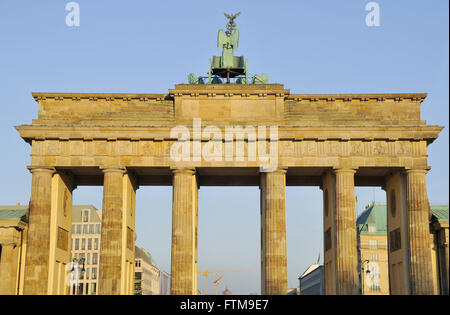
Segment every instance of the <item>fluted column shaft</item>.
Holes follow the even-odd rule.
[[[195,295],[197,292],[197,253],[198,249],[197,232],[197,208],[198,188],[194,169],[173,169],[173,201],[172,224],[172,243],[171,266],[171,295]]]
[[[261,174],[260,190],[261,194],[261,288],[262,294],[275,295],[282,295],[287,294],[287,260],[286,237],[286,170],[281,169],[272,172]]]
[[[408,215],[408,234],[410,251],[409,255],[410,263],[410,272],[411,294],[433,294],[434,287],[433,282],[433,277],[431,261],[429,221],[430,221],[430,208],[427,195],[426,182],[426,176],[427,170],[420,169],[406,170],[407,193]]]
[[[50,241],[51,217],[51,205],[52,179],[55,169],[46,167],[29,167],[32,174],[32,184],[29,208],[29,224],[25,267],[24,284],[24,295],[42,295],[47,294],[48,290],[49,263]]]
[[[351,169],[335,169],[336,183],[336,266],[337,288],[337,294],[359,294],[358,271],[357,243],[356,228],[355,201],[354,184],[354,178],[355,170]]]
[[[106,295],[120,295],[121,273],[122,240],[123,204],[123,175],[126,171],[122,168],[117,167],[115,168],[107,168],[103,169],[104,177],[103,198],[102,221],[99,267],[99,294]]]

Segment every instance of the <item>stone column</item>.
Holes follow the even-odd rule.
[[[276,295],[283,295],[287,294],[287,270],[286,227],[286,170],[279,169],[275,171],[261,174],[260,181],[261,203],[261,294]]]
[[[441,295],[449,295],[449,246],[448,242],[449,238],[449,230],[448,225],[439,231],[439,241],[438,245],[439,255],[441,261],[440,263],[441,267],[440,273],[442,281],[442,288]]]
[[[387,210],[387,225],[388,247],[389,277],[389,289],[391,295],[403,295],[410,294],[410,273],[409,254],[408,231],[408,214],[406,180],[406,174],[397,170],[393,170],[386,178],[385,184],[383,188],[386,190]]]
[[[51,217],[52,177],[56,169],[49,167],[29,167],[32,174],[32,184],[30,201],[29,206],[29,224],[24,282],[24,295],[42,295],[47,294],[48,287],[49,265]]]
[[[346,294],[359,294],[359,277],[357,249],[356,221],[355,208],[354,178],[355,170],[351,169],[337,169],[334,171],[336,179],[336,211],[335,215],[336,233],[336,266],[337,288],[336,293],[341,295]]]
[[[410,282],[411,294],[418,295],[433,294],[434,289],[433,282],[431,261],[429,221],[430,223],[430,208],[427,195],[426,182],[426,176],[427,170],[423,169],[411,169],[406,171],[407,194],[408,216],[408,236],[410,252],[409,254],[410,268]]]
[[[119,295],[121,292],[121,279],[122,247],[123,199],[123,176],[125,172],[125,168],[115,167],[103,168],[104,177],[103,200],[101,237],[99,266],[98,293],[104,295]]]
[[[328,171],[323,174],[321,188],[323,192],[323,240],[324,247],[325,293],[327,295],[335,295],[337,287],[336,268],[336,226],[335,222],[336,206],[336,185],[334,173]]]
[[[1,245],[0,276],[0,295],[13,295],[17,294],[16,289],[17,289],[18,271],[18,264],[20,252],[20,245],[11,238],[9,242],[2,242]]]
[[[71,258],[71,245],[72,241],[71,237],[72,223],[72,191],[76,188],[73,176],[68,173],[59,172],[54,174],[52,181],[52,195],[50,241],[49,262],[49,272],[48,289],[47,294],[52,295],[68,295],[70,287],[67,281]]]
[[[171,267],[171,295],[193,295],[197,294],[197,249],[198,247],[197,210],[198,187],[195,173],[195,169],[184,168],[180,169],[173,169],[173,202],[172,225],[172,244]]]
[[[123,199],[122,246],[121,283],[121,295],[134,295],[134,277],[135,255],[135,209],[136,191],[138,187],[136,178],[128,172],[123,175]]]

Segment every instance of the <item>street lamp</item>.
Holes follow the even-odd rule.
[[[364,264],[367,264],[371,261],[367,260],[364,260],[361,264],[361,278],[362,290],[361,294],[364,295]],[[369,274],[370,272],[370,271],[367,267],[366,269],[366,273]]]
[[[80,259],[74,258],[73,258],[72,262],[72,266],[71,273],[75,273],[76,279],[76,286],[75,295],[79,295],[80,294],[79,289],[80,285],[79,281],[81,278],[85,271],[85,259],[83,258],[78,258]],[[80,265],[82,265],[82,268],[80,268]],[[76,272],[75,269],[75,265],[76,267]]]

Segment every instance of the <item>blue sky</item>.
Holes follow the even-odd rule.
[[[449,82],[448,0],[423,1],[405,0],[377,1],[381,11],[381,27],[368,27],[365,23],[367,1],[357,0],[334,1],[317,0],[267,1],[263,0],[195,1],[132,1],[80,0],[80,27],[66,27],[65,0],[0,0],[0,139],[3,150],[1,157],[0,204],[29,203],[31,177],[26,167],[30,162],[30,146],[22,141],[13,126],[30,123],[37,115],[37,105],[31,97],[31,92],[110,92],[165,93],[177,83],[186,83],[188,73],[206,74],[210,56],[221,54],[216,48],[217,31],[227,23],[223,13],[243,12],[236,20],[240,33],[238,54],[248,58],[250,73],[268,73],[270,82],[283,84],[294,93],[368,93],[425,92],[429,95],[422,105],[422,118],[429,124],[445,126],[439,137],[429,148],[429,164],[432,168],[427,177],[429,198],[432,203],[448,203],[449,108],[448,87]],[[201,269],[252,269],[249,273],[225,274],[220,290],[226,286],[234,293],[260,293],[259,189],[255,187],[213,188],[201,187],[200,191],[199,218],[199,263]],[[287,191],[288,279],[290,288],[297,285],[297,276],[316,260],[322,249],[322,195],[317,187],[289,187]],[[150,251],[162,269],[170,270],[171,187],[142,187],[137,194],[137,243]],[[74,192],[74,204],[93,204],[101,209],[102,188],[98,187],[81,187]],[[357,188],[358,212],[375,197],[377,202],[385,202],[385,195],[381,189]],[[204,277],[199,277],[199,288],[203,290]]]

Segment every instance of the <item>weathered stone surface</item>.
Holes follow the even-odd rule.
[[[55,171],[53,168],[45,167],[31,167],[30,170],[32,174],[32,182],[31,195],[29,207],[29,227],[28,234],[25,273],[24,294],[38,294],[43,295],[48,293],[49,258],[50,248],[51,210],[52,184],[52,177]]]
[[[2,253],[1,251],[0,270],[0,295],[15,295],[17,287],[17,282],[16,284],[18,269],[19,249],[18,244],[13,243],[9,242],[0,242]]]
[[[355,207],[354,176],[356,170],[350,169],[335,169],[336,183],[336,217],[335,221],[336,227],[336,265],[337,287],[337,294],[359,294],[358,267]]]
[[[121,271],[122,259],[122,250],[123,198],[123,175],[126,171],[120,167],[112,168],[103,168],[104,176],[103,204],[100,255],[99,266],[99,294],[107,295],[116,294],[120,294],[121,290],[122,270]]]
[[[173,170],[173,202],[172,225],[171,287],[171,295],[193,295],[197,294],[197,273],[198,251],[198,191],[197,182],[194,169],[181,168]]]
[[[392,171],[386,178],[386,183],[384,187],[386,191],[387,209],[388,254],[389,260],[390,294],[397,295],[403,295],[410,294],[410,271],[409,254],[408,231],[408,211],[406,185],[406,176],[404,172],[400,171]]]
[[[337,294],[336,259],[336,253],[337,249],[336,240],[336,190],[335,174],[330,171],[326,171],[322,177],[322,183],[321,188],[323,191],[323,215],[324,251],[325,284],[325,291],[326,295],[333,295]]]
[[[222,134],[227,126],[277,126],[278,136],[275,145],[278,164],[288,169],[282,184],[280,175],[263,175],[266,192],[261,198],[265,213],[277,212],[279,216],[274,222],[269,215],[262,221],[268,224],[267,236],[272,235],[272,225],[283,226],[282,199],[273,199],[272,190],[284,189],[285,185],[321,185],[327,190],[329,215],[324,220],[325,233],[329,235],[330,249],[325,252],[328,294],[354,294],[357,274],[353,244],[356,240],[353,185],[382,186],[392,171],[427,168],[427,146],[437,138],[443,127],[426,124],[420,117],[420,105],[427,94],[318,94],[314,95],[292,94],[280,84],[254,85],[192,85],[180,84],[166,94],[109,94],[33,93],[34,98],[39,104],[38,118],[31,124],[16,127],[23,139],[32,145],[31,166],[45,170],[34,173],[30,210],[30,248],[27,258],[25,292],[45,295],[49,272],[49,254],[58,244],[58,238],[51,238],[50,228],[51,180],[49,169],[66,170],[72,174],[78,185],[105,185],[104,196],[105,229],[102,233],[103,254],[100,260],[101,267],[99,292],[105,294],[125,294],[130,291],[128,278],[132,271],[133,252],[126,250],[130,233],[134,235],[133,204],[125,201],[134,194],[128,191],[123,170],[135,172],[137,183],[144,185],[174,185],[172,269],[172,293],[177,294],[196,294],[197,234],[197,185],[259,185],[259,161],[251,158],[249,152],[255,141],[255,136],[242,131],[242,139],[217,140],[216,145],[224,151],[227,144],[242,145],[244,154],[234,152],[231,159],[207,159],[196,152],[189,161],[175,162],[170,155],[172,145],[179,139],[170,134],[173,127],[179,125],[187,127],[191,147],[208,143],[208,135],[194,133],[193,118],[201,118],[202,126],[215,125]],[[411,258],[402,250],[397,261],[402,283],[399,293],[410,285],[413,293],[428,293],[428,281],[422,271],[428,268],[422,255],[425,213],[423,203],[426,198],[425,182],[416,175],[411,175],[407,203],[405,191],[399,198],[411,226],[402,222],[402,240],[412,237]],[[263,269],[263,292],[284,294],[284,277],[281,246],[272,246],[269,238],[265,263],[271,269],[272,258],[281,271],[277,276]],[[257,139],[267,144],[270,139],[269,132]],[[409,259],[416,263],[410,279]],[[183,171],[174,171],[172,180],[171,169],[183,167]],[[277,183],[278,188],[270,187],[272,181]],[[112,166],[116,171],[107,171]]]
[[[287,293],[287,260],[286,237],[286,170],[281,169],[271,172],[261,173],[260,194],[261,192],[261,290],[261,294],[278,295],[283,295]]]
[[[408,213],[408,234],[410,253],[409,252],[410,268],[411,294],[416,295],[433,294],[434,290],[433,283],[433,275],[431,263],[430,238],[430,229],[429,224],[431,216],[426,187],[426,176],[427,170],[422,169],[406,170],[407,193]]]
[[[325,172],[323,177],[321,186],[324,196],[324,257],[326,292],[327,295],[359,294],[357,243],[356,230],[355,202],[354,181],[355,170],[343,168]]]

